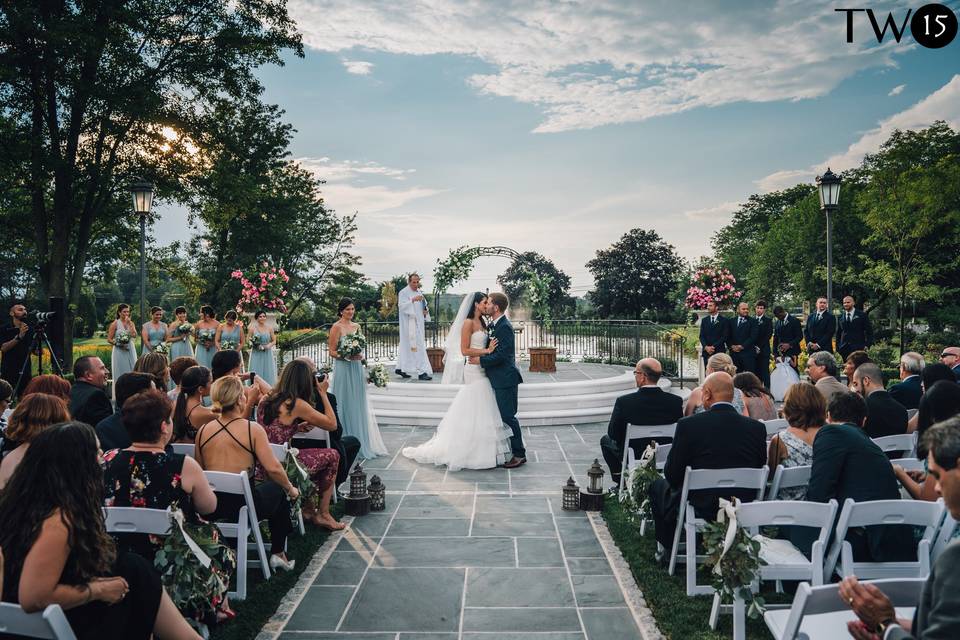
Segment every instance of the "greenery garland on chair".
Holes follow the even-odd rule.
[[[720,596],[721,601],[739,596],[747,606],[747,617],[756,618],[762,615],[765,609],[764,599],[752,589],[752,585],[759,577],[761,567],[767,564],[760,556],[761,545],[759,541],[752,538],[747,531],[737,524],[736,513],[740,503],[739,498],[729,501],[721,498],[717,521],[705,524],[702,533],[706,556],[705,565],[714,568],[711,572],[711,585]]]
[[[643,520],[652,518],[649,492],[654,482],[661,477],[655,466],[655,445],[649,445],[642,455],[640,461],[625,474],[624,488],[619,497],[621,503],[627,512],[632,514],[635,519]]]
[[[311,501],[306,504],[310,504],[315,500],[316,487],[305,468],[300,463],[297,457],[299,450],[295,448],[289,448],[283,466],[288,478],[293,486],[297,488],[300,494],[298,498],[292,501],[291,517],[295,526],[298,524],[304,501]]]

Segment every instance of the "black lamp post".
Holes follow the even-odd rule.
[[[134,212],[139,216],[140,230],[140,323],[145,322],[146,314],[145,289],[146,284],[145,273],[145,233],[146,219],[151,210],[153,197],[153,184],[145,181],[140,180],[131,185],[130,189],[133,199]]]
[[[835,212],[838,206],[841,178],[828,168],[822,176],[817,176],[816,180],[818,188],[821,209],[824,213],[826,218],[826,235],[827,249],[826,253],[827,267],[827,289],[828,313],[832,313],[833,298],[832,293],[832,230],[831,213]]]

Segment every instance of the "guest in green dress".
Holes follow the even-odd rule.
[[[213,356],[217,351],[215,339],[219,324],[216,320],[216,314],[213,308],[209,305],[204,305],[200,307],[200,320],[196,323],[194,327],[196,335],[196,352],[195,356],[199,365],[204,367],[211,368]]]
[[[266,324],[266,311],[260,310],[255,313],[255,322],[249,327],[251,348],[248,369],[267,382],[271,387],[276,384],[277,376],[277,368],[274,348],[276,344],[275,330]]]
[[[133,371],[136,363],[135,337],[136,333],[135,325],[130,318],[130,308],[128,304],[122,303],[117,307],[116,318],[109,326],[107,334],[107,342],[112,345],[111,365],[110,369],[114,382],[123,374]]]
[[[242,326],[238,321],[238,316],[236,312],[232,310],[226,313],[224,317],[225,322],[219,325],[215,338],[217,350],[233,350],[241,353],[244,345],[245,334]]]
[[[168,329],[166,338],[171,347],[169,356],[170,362],[179,357],[194,357],[193,348],[191,344],[190,338],[193,328],[189,323],[187,319],[187,309],[183,306],[178,306],[175,310],[176,321],[171,323]]]
[[[153,352],[157,346],[165,342],[167,334],[167,324],[162,321],[164,313],[162,308],[156,306],[151,308],[151,313],[152,319],[143,325],[141,332],[142,344],[141,355]]]

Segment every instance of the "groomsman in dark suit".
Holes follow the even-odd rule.
[[[759,330],[759,326],[756,320],[749,315],[749,305],[745,302],[740,302],[737,309],[738,317],[732,321],[729,343],[731,356],[737,368],[737,372],[753,372],[755,368],[756,358],[755,348]]]
[[[701,319],[699,338],[702,349],[702,356],[705,363],[713,353],[725,352],[729,333],[728,320],[720,315],[717,304],[711,300],[707,305],[708,316]]]
[[[872,344],[873,336],[872,328],[867,314],[861,310],[855,308],[855,297],[848,295],[843,298],[843,313],[840,318],[837,343],[837,347],[842,359],[845,361],[848,355],[854,351],[864,350]]]
[[[781,306],[776,306],[773,312],[777,320],[774,324],[773,351],[774,357],[789,357],[792,368],[797,368],[797,357],[800,353],[800,343],[802,336],[800,321],[795,317],[791,315]]]
[[[773,332],[773,323],[771,319],[765,315],[767,305],[765,300],[758,300],[755,306],[756,316],[756,320],[759,328],[755,350],[757,355],[754,371],[765,387],[769,388],[770,384],[770,374],[771,340]]]
[[[836,319],[827,309],[827,301],[826,297],[819,297],[816,304],[817,310],[807,318],[806,326],[804,332],[808,354],[812,354],[818,351],[824,351],[833,352],[833,339],[836,329]]]

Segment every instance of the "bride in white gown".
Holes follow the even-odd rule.
[[[512,457],[509,438],[512,432],[503,425],[493,390],[481,365],[465,364],[466,357],[490,354],[496,346],[496,340],[489,341],[483,316],[488,312],[487,295],[477,292],[464,298],[447,340],[442,384],[463,384],[456,395],[432,438],[420,446],[403,448],[402,454],[419,462],[446,465],[450,470],[469,469],[486,469],[495,467]]]

